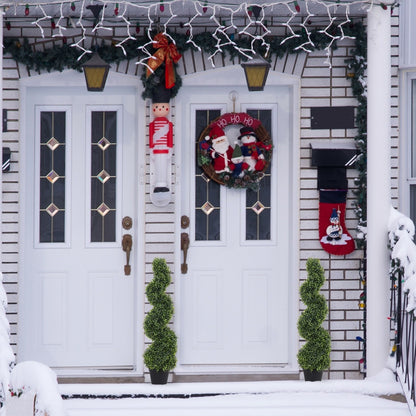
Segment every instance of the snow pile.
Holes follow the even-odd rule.
[[[10,371],[14,361],[14,355],[10,343],[10,330],[9,323],[6,316],[7,302],[7,296],[3,284],[3,276],[0,272],[0,408],[3,407],[7,394],[7,388],[9,384]]]
[[[388,226],[391,251],[392,265],[392,274],[398,269],[402,269],[403,273],[404,284],[403,288],[404,292],[408,294],[408,305],[406,309],[408,313],[416,309],[416,246],[414,243],[413,239],[415,232],[415,227],[413,223],[410,219],[393,208],[392,207]]]
[[[36,394],[35,408],[36,408],[35,416],[65,416],[63,401],[59,392],[56,374],[47,366],[38,362],[30,361],[25,361],[16,365],[12,371],[10,378],[10,386],[11,394],[19,396],[29,391]]]

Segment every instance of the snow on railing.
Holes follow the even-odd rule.
[[[59,392],[56,374],[48,367],[40,362],[30,361],[23,361],[15,366],[11,372],[10,381],[10,389],[11,395],[20,397],[26,393],[30,393],[34,394],[34,416],[66,416],[62,398]]]
[[[406,216],[393,208],[391,210],[388,229],[389,231],[389,238],[391,250],[392,270],[402,268],[403,292],[408,294],[408,303],[406,308],[407,312],[415,311],[416,307],[416,246],[413,240],[415,229],[414,223]]]
[[[416,305],[416,246],[413,240],[415,229],[414,223],[409,218],[392,208],[388,228],[391,253],[391,266],[390,270],[391,288],[391,297],[390,318],[395,327],[395,343],[393,350],[396,360],[396,372],[404,391],[412,416],[416,416],[416,346],[415,327]]]

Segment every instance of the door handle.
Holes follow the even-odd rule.
[[[181,265],[181,273],[183,274],[187,274],[188,269],[187,260],[187,254],[189,246],[189,237],[188,233],[183,232],[185,233],[181,233],[181,249],[183,252],[183,262]]]
[[[124,234],[122,240],[122,248],[126,253],[126,264],[124,267],[124,274],[128,277],[131,273],[131,267],[129,263],[130,261],[130,255],[132,248],[132,236],[129,234]]]

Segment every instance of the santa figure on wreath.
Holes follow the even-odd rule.
[[[213,126],[210,131],[211,147],[210,155],[213,161],[213,166],[216,173],[231,172],[234,168],[232,161],[233,149],[230,145],[227,137],[222,129],[218,126]]]
[[[241,148],[242,154],[244,158],[244,162],[249,166],[248,169],[250,171],[262,171],[266,164],[261,148],[262,146],[260,141],[258,141],[257,137],[253,130],[249,127],[246,126],[240,129],[240,135],[238,139],[241,141]]]

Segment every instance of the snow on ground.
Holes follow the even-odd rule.
[[[410,416],[407,404],[378,397],[402,393],[400,385],[395,379],[391,371],[386,369],[376,377],[363,380],[328,380],[320,382],[288,381],[216,383],[174,383],[162,386],[157,386],[143,383],[118,385],[111,384],[97,385],[60,385],[60,392],[65,395],[86,394],[100,396],[126,394],[151,397],[108,399],[99,398],[91,399],[69,399],[64,401],[68,416],[192,416],[301,416]],[[164,395],[191,395],[189,398],[159,397]],[[203,394],[218,394],[214,396],[198,397]]]

